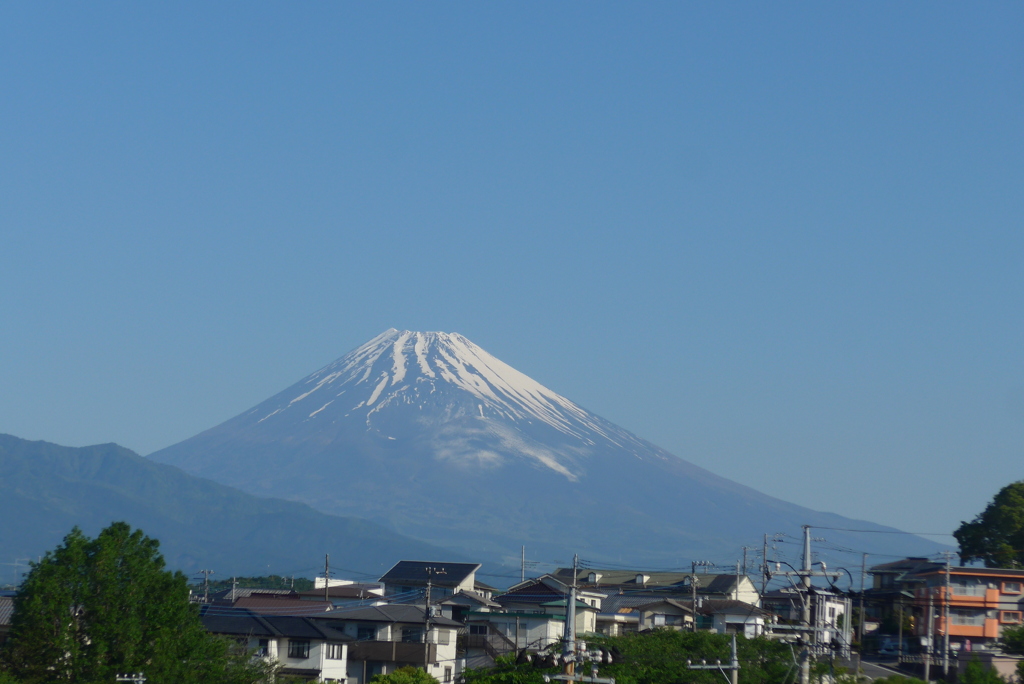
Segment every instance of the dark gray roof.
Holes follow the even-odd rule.
[[[491,607],[499,607],[502,605],[495,601],[489,600],[482,594],[475,591],[462,590],[439,602],[442,604],[449,605],[457,604],[458,605],[481,605]]]
[[[420,606],[405,604],[390,604],[381,606],[351,607],[339,606],[323,617],[327,619],[341,622],[348,621],[365,621],[395,623],[411,623],[420,624],[424,623],[424,609]],[[460,627],[461,623],[442,616],[431,617],[432,625]]]
[[[429,578],[434,586],[451,587],[456,586],[481,567],[481,564],[425,561],[400,561],[378,580],[391,585],[398,584],[402,585],[425,586]],[[434,568],[434,573],[427,572]]]
[[[684,585],[689,592],[690,572],[676,572],[629,570],[582,569],[576,572],[578,586],[606,589],[616,587],[626,590],[642,590],[683,591]],[[698,594],[724,594],[734,591],[738,582],[744,576],[733,574],[711,574],[697,573],[698,585]],[[559,568],[551,575],[563,583],[572,583],[573,568]],[[592,573],[596,581],[589,582]],[[645,581],[637,581],[640,575]]]
[[[603,600],[601,606],[602,613],[618,613],[627,608],[632,609],[661,599],[661,596],[649,594],[619,594],[617,595],[612,595]]]
[[[267,615],[258,615],[248,610],[227,608],[207,605],[202,607],[201,619],[205,628],[212,633],[238,636],[304,638],[338,642],[354,640],[338,630],[309,618],[289,616]]]
[[[210,600],[226,600],[248,597],[252,595],[283,596],[296,596],[296,591],[288,589],[272,589],[240,587],[235,587],[234,590],[230,588],[210,593]],[[194,594],[202,594],[202,588],[194,586],[192,588]]]

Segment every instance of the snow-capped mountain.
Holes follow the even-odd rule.
[[[154,454],[150,457],[254,493],[303,501],[330,513],[362,516],[436,544],[494,558],[514,554],[522,544],[550,558],[562,558],[578,549],[596,560],[678,564],[694,557],[732,552],[761,540],[762,533],[798,529],[801,524],[849,528],[880,527],[807,510],[762,494],[690,464],[592,413],[512,368],[459,334],[389,330],[249,411],[185,441]],[[920,544],[903,537],[900,548],[921,553]]]

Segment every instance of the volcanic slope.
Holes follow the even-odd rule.
[[[677,565],[692,558],[737,559],[742,546],[758,545],[765,533],[799,534],[800,525],[885,531],[883,527],[806,509],[768,496],[693,465],[591,413],[507,365],[459,334],[389,330],[249,411],[182,442],[152,454],[151,458],[255,494],[300,500],[328,513],[368,518],[425,541],[481,557],[511,559],[524,544],[534,557],[563,560],[575,550],[594,561]],[[830,544],[882,553],[931,553],[942,546],[913,536],[879,534],[870,536],[834,530],[829,535]]]
[[[8,522],[0,528],[0,562],[11,570],[0,575],[0,584],[16,577],[14,563],[36,557],[53,548],[76,526],[92,536],[114,521],[125,521],[160,541],[162,551],[170,567],[191,573],[203,568],[214,569],[218,576],[280,574],[313,575],[329,552],[334,565],[374,578],[384,573],[394,562],[411,556],[457,560],[452,553],[394,533],[368,521],[328,515],[297,502],[263,498],[187,474],[169,465],[157,464],[115,444],[69,447],[0,434],[0,518]]]

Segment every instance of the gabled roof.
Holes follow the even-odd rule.
[[[289,589],[273,589],[241,587],[235,587],[234,589],[228,588],[213,592],[209,595],[211,600],[226,600],[242,598],[254,595],[277,596],[296,596],[296,591]],[[201,586],[198,587],[194,585],[192,588],[194,594],[202,594]]]
[[[301,617],[273,615],[258,615],[250,610],[204,605],[201,609],[201,620],[205,628],[211,633],[238,636],[304,638],[336,642],[353,641],[353,638],[337,630],[309,618]]]
[[[482,566],[477,563],[460,563],[425,561],[398,561],[385,575],[380,578],[380,582],[393,585],[400,585],[425,586],[429,578],[434,586],[448,587],[455,587],[464,581]],[[433,568],[435,571],[432,575],[428,570]]]
[[[519,603],[542,604],[547,602],[564,598],[567,591],[557,589],[542,581],[537,579],[518,584],[503,594],[494,597],[495,601],[503,605],[511,603]]]
[[[393,623],[403,623],[424,624],[424,607],[406,604],[390,604],[386,605],[351,608],[341,606],[322,617],[327,619],[341,621],[363,621]],[[435,616],[430,619],[432,625],[460,627],[461,623],[442,616]]]
[[[484,606],[494,608],[500,608],[502,605],[495,601],[489,600],[482,594],[475,591],[462,590],[439,602],[444,605]]]
[[[657,601],[641,605],[635,608],[639,611],[651,611],[657,607],[662,606],[670,606],[680,610],[687,614],[693,615],[692,605],[688,605],[673,599],[662,599]]]
[[[381,598],[381,590],[378,584],[351,584],[349,585],[339,585],[328,587],[327,592],[330,598],[349,598],[366,599]],[[323,588],[299,592],[298,596],[306,598],[319,599],[323,599],[325,592]]]
[[[332,610],[334,606],[329,602],[304,600],[296,598],[284,598],[253,596],[238,599],[233,605],[237,608],[247,609],[263,615],[280,615],[301,616],[320,615]]]
[[[607,589],[615,587],[625,590],[681,590],[684,586],[688,588],[691,576],[690,572],[667,572],[657,571],[585,569],[576,571],[577,584],[582,587]],[[748,578],[744,575],[728,574],[711,574],[697,573],[698,593],[707,594],[727,594],[736,590],[739,583]],[[574,575],[572,568],[559,568],[552,573],[553,577],[564,583],[571,583]]]
[[[773,613],[742,601],[730,599],[705,599],[698,604],[697,613],[701,615],[730,614],[740,614],[745,613],[752,616],[769,617]],[[668,605],[692,614],[692,602],[667,598],[636,607],[641,611],[650,611],[661,605]]]

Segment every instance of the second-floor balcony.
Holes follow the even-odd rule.
[[[349,643],[348,656],[351,660],[381,661],[418,664],[437,661],[437,645],[433,643],[367,640]]]

